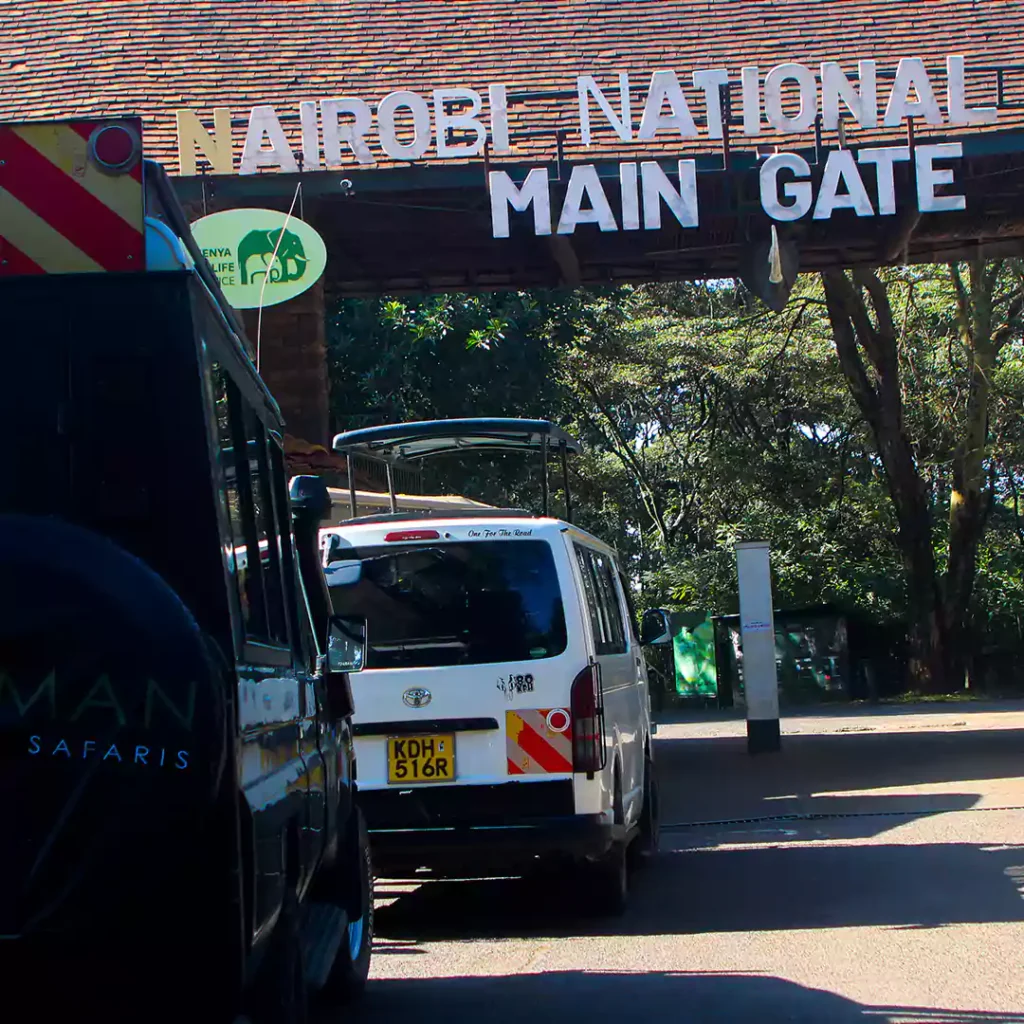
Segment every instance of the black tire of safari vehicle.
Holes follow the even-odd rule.
[[[298,902],[294,891],[289,891],[285,896],[280,914],[271,938],[271,946],[247,1001],[247,1015],[252,1024],[308,1024],[308,993],[305,976],[302,935]]]
[[[360,809],[354,808],[355,827],[350,827],[346,855],[338,873],[338,903],[345,908],[349,922],[363,921],[353,950],[352,924],[348,926],[322,993],[325,998],[335,1003],[353,1001],[361,996],[366,986],[371,958],[374,927],[374,897],[371,849],[365,820]]]
[[[639,834],[629,847],[631,866],[642,867],[659,851],[661,819],[659,787],[653,760],[647,754],[644,764],[643,791],[643,802],[639,823]]]

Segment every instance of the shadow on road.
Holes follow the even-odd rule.
[[[509,976],[381,980],[372,982],[362,1006],[341,1016],[323,1017],[316,1024],[328,1024],[332,1021],[398,1021],[436,1019],[452,1023],[484,1020],[491,1024],[520,1024],[525,1018],[534,1024],[551,1022],[661,1020],[693,1022],[792,1022],[844,1024],[1024,1024],[1024,1014],[978,1012],[907,1007],[869,1007],[835,995],[771,976],[721,973],[616,973],[563,971]]]
[[[956,783],[962,794],[971,781],[1024,777],[1024,729],[945,730],[786,736],[780,753],[752,757],[747,754],[745,738],[657,738],[654,748],[662,785],[663,821],[672,824],[786,814],[828,812],[832,800],[843,800],[834,810],[858,812],[857,794],[864,794],[865,810],[877,810],[868,790]],[[923,813],[959,809],[957,793],[910,794]],[[1024,804],[1024,783],[1022,779],[1018,802]],[[848,794],[831,799],[828,794]]]
[[[944,813],[970,810],[978,804],[981,794],[942,792],[931,794],[884,795],[880,794],[831,796],[817,794],[797,797],[788,801],[773,800],[758,814],[752,812],[748,819],[712,819],[715,829],[693,822],[663,824],[663,847],[687,846],[693,848],[727,844],[801,842],[829,839],[869,839],[908,822]]]
[[[783,720],[820,721],[824,724],[830,720],[849,719],[870,723],[874,720],[941,715],[945,716],[968,717],[978,715],[1024,713],[1024,699],[1009,698],[1002,700],[923,700],[915,702],[880,704],[841,702],[822,704],[782,704],[780,708]],[[721,709],[715,707],[708,708],[666,709],[655,714],[657,721],[665,725],[688,724],[705,724],[711,722],[744,722],[746,712],[740,707]]]
[[[794,845],[754,849],[679,850],[660,854],[647,870],[635,876],[629,910],[623,918],[591,918],[569,910],[558,882],[541,878],[427,882],[377,911],[377,932],[383,941],[527,937],[557,938],[584,935],[665,935],[868,926],[937,928],[956,923],[1024,921],[1024,900],[1018,886],[1024,877],[1024,847],[985,847],[968,843],[907,845],[810,846]]]

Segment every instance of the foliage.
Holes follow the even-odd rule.
[[[534,416],[555,419],[586,443],[571,472],[578,522],[617,545],[638,591],[639,603],[722,613],[736,611],[734,543],[763,537],[771,542],[777,605],[795,607],[831,602],[886,621],[908,615],[908,577],[900,551],[900,520],[874,433],[840,366],[821,281],[801,278],[784,313],[763,310],[738,284],[664,284],[586,292],[520,292],[343,302],[333,318],[329,334],[334,410],[338,430],[404,419],[482,415]],[[951,498],[972,386],[972,364],[954,281],[946,266],[888,270],[882,275],[894,319],[904,432],[930,508],[929,537],[938,572],[946,570]],[[1024,621],[1024,345],[1015,324],[990,371],[989,430],[983,466],[991,505],[978,548],[971,608],[979,646],[1019,645]],[[539,466],[510,456],[498,460],[450,460],[436,468],[430,486],[504,504],[537,508],[540,490]],[[1019,269],[1008,263],[999,270],[999,292],[1012,297]]]

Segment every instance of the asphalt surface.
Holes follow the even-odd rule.
[[[664,801],[662,853],[633,879],[632,905],[622,919],[575,916],[552,884],[522,879],[411,884],[379,882],[376,943],[370,988],[355,1012],[326,1011],[317,1024],[340,1021],[544,1024],[557,1021],[890,1022],[945,1024],[1024,1021],[1024,703],[832,712],[784,720],[784,751],[751,759],[746,753],[743,722],[724,715],[691,716],[660,725],[656,749]]]

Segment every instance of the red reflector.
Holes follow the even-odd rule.
[[[134,166],[140,154],[140,141],[133,131],[124,126],[115,124],[101,127],[90,137],[90,149],[94,160],[104,169],[111,172],[122,173]]]
[[[407,531],[398,531],[389,533],[384,537],[385,542],[419,541],[440,539],[440,534],[434,530],[409,530]]]

